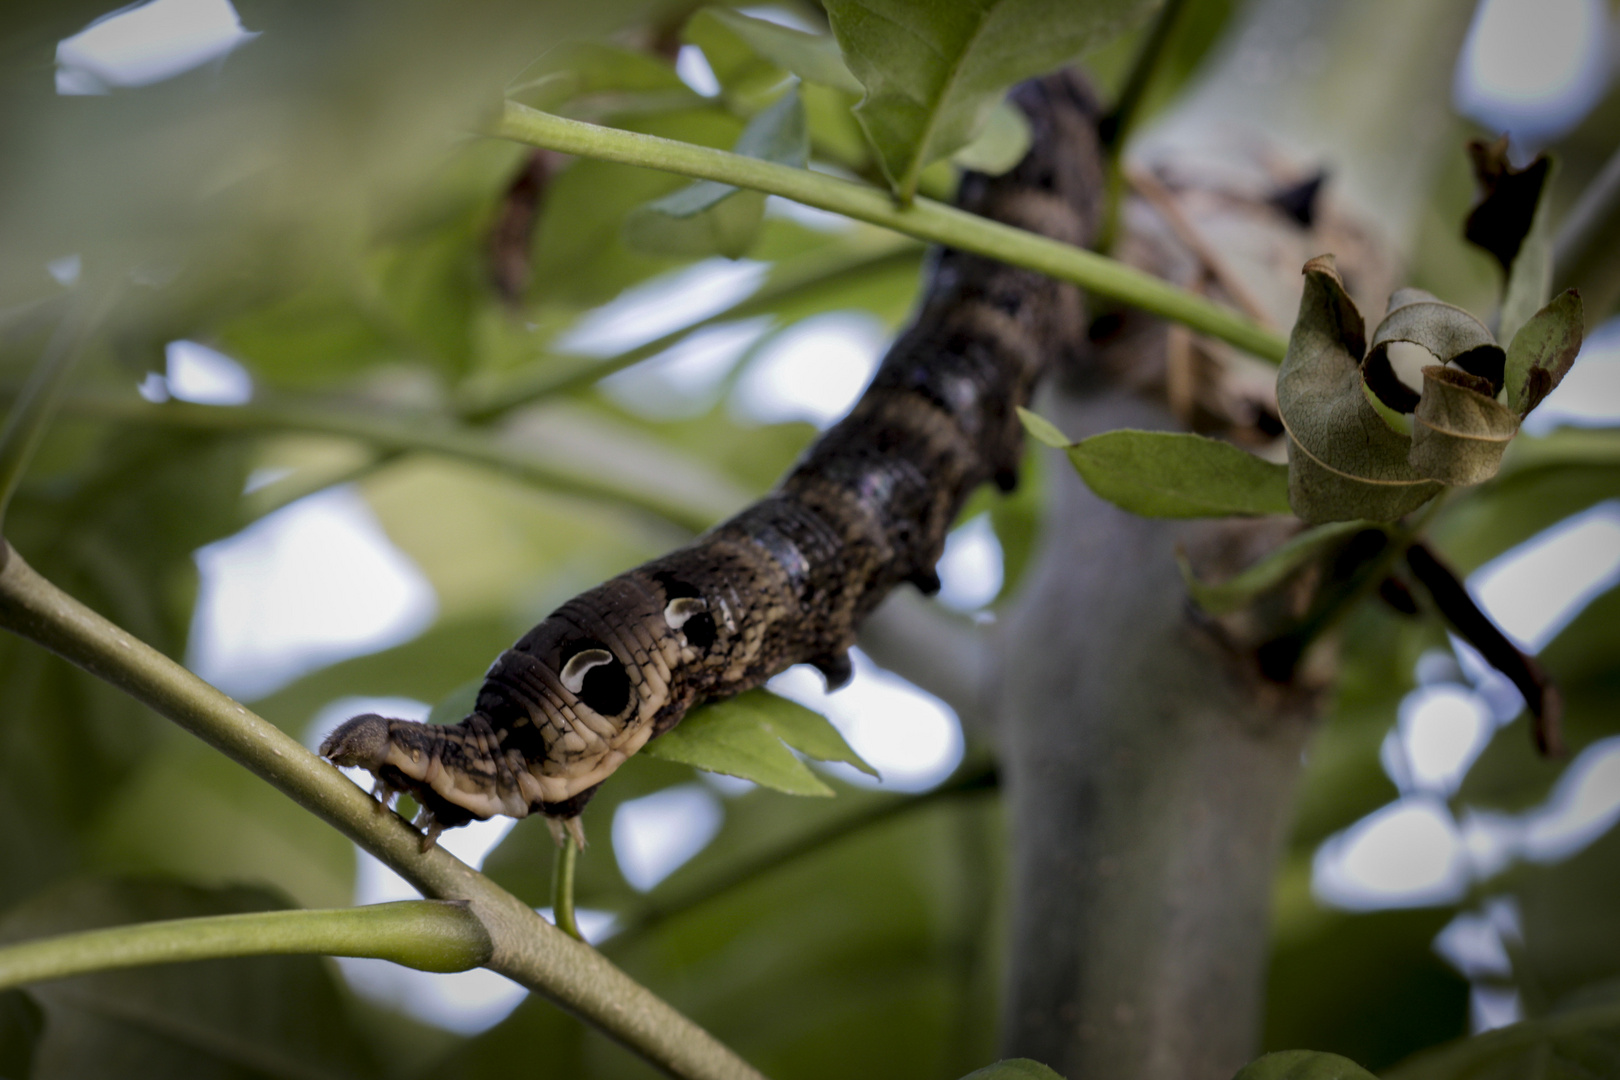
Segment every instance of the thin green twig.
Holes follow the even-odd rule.
[[[737,508],[727,503],[697,504],[689,498],[678,498],[650,483],[643,485],[622,482],[589,467],[589,463],[554,460],[498,443],[486,433],[445,425],[434,418],[384,416],[299,403],[217,406],[180,402],[153,404],[122,397],[96,397],[66,396],[62,410],[81,417],[219,431],[298,431],[356,439],[385,452],[425,452],[456,458],[510,474],[528,483],[564,493],[612,501],[649,513],[696,533]]]
[[[658,169],[764,191],[936,243],[997,259],[1071,282],[1099,295],[1154,313],[1279,364],[1286,351],[1286,340],[1234,311],[1107,257],[918,197],[907,207],[898,207],[887,192],[815,172],[667,139],[573,121],[509,102],[490,132],[497,136],[587,157]]]
[[[565,836],[557,851],[553,876],[553,909],[555,926],[577,940],[584,940],[576,921],[574,897],[575,887],[575,868],[578,849],[572,836]]]
[[[23,942],[0,949],[0,990],[84,973],[159,964],[243,956],[311,954],[384,959],[422,971],[457,972],[477,967],[489,960],[493,947],[485,927],[463,902],[409,901],[333,910],[282,910],[173,920],[113,927]]]
[[[91,334],[116,301],[117,288],[110,288],[96,292],[85,286],[71,300],[68,311],[50,336],[39,361],[14,402],[0,436],[0,530],[10,502],[58,406],[68,376]]]

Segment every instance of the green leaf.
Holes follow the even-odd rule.
[[[1024,157],[1030,147],[1032,135],[1027,119],[1021,111],[1004,99],[991,112],[981,134],[974,140],[952,155],[951,159],[956,165],[990,175],[1000,175],[1008,171]]]
[[[1571,288],[1562,293],[1525,322],[1514,335],[1507,353],[1505,377],[1508,405],[1521,417],[1527,415],[1559,384],[1574,362],[1581,348],[1583,333],[1583,310],[1579,293]]]
[[[25,1080],[32,1075],[32,1065],[36,1048],[44,1031],[44,1013],[36,1002],[24,991],[13,990],[0,993],[0,1080]]]
[[[675,107],[699,104],[702,97],[685,84],[667,62],[640,52],[596,42],[577,41],[561,43],[529,67],[507,91],[508,97],[535,108],[553,112],[573,99],[591,94],[614,93],[622,101],[633,99],[645,105],[656,102]]]
[[[834,791],[786,748],[791,746],[818,760],[846,762],[874,776],[877,772],[859,758],[827,720],[803,706],[763,690],[755,690],[693,710],[678,726],[645,745],[645,754],[747,779],[776,790],[799,795],[832,796]]]
[[[836,43],[830,36],[807,33],[727,8],[707,7],[695,12],[683,32],[684,40],[701,48],[722,85],[731,85],[748,70],[748,53],[809,82],[858,95],[864,89],[844,62]]]
[[[1017,412],[1026,432],[1038,441],[1050,447],[1065,450],[1073,444],[1054,424],[1030,410],[1019,406]]]
[[[972,142],[1006,89],[1021,80],[1054,69],[1114,33],[1152,5],[1139,0],[1096,0],[1087,4],[1061,0],[975,0],[971,2],[921,4],[911,0],[828,0],[825,9],[848,66],[867,90],[856,113],[898,198],[909,203],[924,167]]]
[[[89,865],[100,872],[132,876],[165,876],[210,885],[249,880],[275,887],[306,907],[335,907],[352,903],[355,866],[353,844],[228,757],[192,738],[175,734],[159,752],[150,755],[115,792],[86,841]],[[153,821],[164,821],[163,829],[153,829]]]
[[[1279,911],[1279,928],[1271,951],[1264,1046],[1314,1046],[1347,1057],[1378,1073],[1414,1051],[1467,1031],[1469,983],[1432,949],[1434,938],[1456,913],[1447,907],[1350,913],[1319,907],[1310,897],[1310,852],[1300,855],[1301,911],[1286,917]]]
[[[716,252],[738,259],[754,245],[764,215],[765,195],[712,181],[698,181],[632,211],[623,224],[626,244],[646,253],[698,257]],[[791,92],[750,120],[734,146],[738,154],[803,168],[808,158],[808,134],[804,110],[796,92]]]
[[[1311,523],[1364,519],[1379,521],[1395,520],[1431,499],[1441,487],[1408,465],[1411,439],[1390,429],[1364,394],[1361,361],[1365,346],[1364,322],[1344,288],[1330,255],[1308,261],[1300,310],[1277,382],[1279,411],[1289,437],[1288,493],[1293,512]]]
[[[1224,615],[1242,608],[1261,594],[1279,585],[1298,569],[1315,559],[1327,548],[1367,527],[1365,522],[1351,521],[1315,527],[1303,531],[1230,579],[1217,584],[1207,584],[1198,580],[1184,557],[1178,551],[1177,560],[1190,595],[1203,610],[1212,615]]]
[[[1050,1068],[1036,1061],[1021,1058],[1000,1061],[966,1075],[962,1080],[1062,1080],[1059,1074]]]
[[[477,698],[483,684],[483,676],[478,677],[463,683],[433,704],[426,722],[437,724],[454,724],[471,714],[475,707]]]
[[[1261,459],[1229,444],[1196,434],[1126,430],[1110,431],[1072,444],[1053,424],[1027,409],[1017,409],[1027,433],[1046,445],[1066,450],[1077,472],[1097,495],[1130,512],[1146,517],[1178,518],[1289,513],[1286,468]]]
[[[1385,1080],[1551,1080],[1555,1078],[1606,1077],[1620,1075],[1620,1005],[1611,1004],[1520,1022],[1420,1054],[1385,1073]]]
[[[1503,380],[1504,354],[1487,328],[1469,312],[1443,302],[1420,289],[1398,289],[1391,297],[1387,314],[1374,333],[1370,349],[1363,366],[1365,382],[1384,403],[1401,412],[1412,413],[1419,397],[1395,377],[1388,358],[1388,347],[1395,342],[1407,342],[1421,346],[1436,357],[1441,365],[1455,363],[1468,373],[1487,379],[1498,389]]]
[[[1292,1050],[1270,1053],[1252,1062],[1237,1073],[1232,1080],[1376,1080],[1373,1074],[1349,1059],[1335,1054],[1304,1050]]]
[[[1069,448],[1068,454],[1077,471],[1095,493],[1125,510],[1146,517],[1180,518],[1240,515],[1289,514],[1287,467],[1265,461],[1230,444],[1195,434],[1120,430],[1092,436]]]
[[[1518,431],[1518,416],[1494,399],[1490,382],[1454,368],[1433,365],[1423,368],[1424,389],[1415,413],[1409,464],[1421,474],[1450,485],[1477,484],[1497,474],[1506,447]]]

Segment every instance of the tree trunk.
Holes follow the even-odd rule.
[[[1009,977],[1002,1020],[1007,1052],[1043,1061],[1067,1077],[1127,1077],[1148,1080],[1224,1080],[1252,1056],[1260,1028],[1270,888],[1309,722],[1312,694],[1263,684],[1246,657],[1235,654],[1189,617],[1185,588],[1171,553],[1178,538],[1230,525],[1183,526],[1129,515],[1092,495],[1069,469],[1057,463],[1045,551],[999,637],[1004,673],[997,722],[1009,819],[1014,823]],[[1107,391],[1058,397],[1048,414],[1074,438],[1119,427],[1168,427],[1169,416],[1122,392]]]

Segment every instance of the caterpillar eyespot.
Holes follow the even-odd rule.
[[[1041,275],[952,250],[934,255],[925,297],[915,323],[897,340],[848,417],[822,435],[772,493],[687,546],[610,580],[561,606],[493,662],[470,714],[456,725],[428,725],[367,715],[345,722],[320,747],[333,762],[371,770],[384,794],[405,790],[419,803],[428,844],[441,829],[497,814],[546,816],[556,836],[582,836],[578,816],[599,784],[648,741],[677,724],[693,704],[750,690],[793,663],[813,663],[834,689],[850,677],[849,650],[864,617],[901,581],[932,592],[946,533],[972,489],[990,480],[1009,487],[1016,478],[1024,440],[1017,414],[1052,358],[1084,335],[1079,290]],[[1098,106],[1074,76],[1061,74],[1021,85],[1011,97],[1029,117],[1034,142],[1024,161],[1000,177],[964,174],[956,202],[971,212],[1083,247],[1099,219],[1103,184],[1096,134]]]
[[[705,599],[693,597],[678,597],[667,604],[664,611],[665,622],[671,629],[679,630],[693,617],[707,612],[708,605]]]
[[[594,667],[615,662],[611,653],[601,649],[587,649],[577,654],[568,661],[561,673],[561,682],[571,692],[578,695],[581,691],[586,674]]]

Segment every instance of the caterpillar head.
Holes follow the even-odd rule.
[[[362,714],[343,722],[327,736],[320,746],[319,754],[341,767],[361,767],[376,773],[387,761],[390,742],[390,720],[376,714]]]

